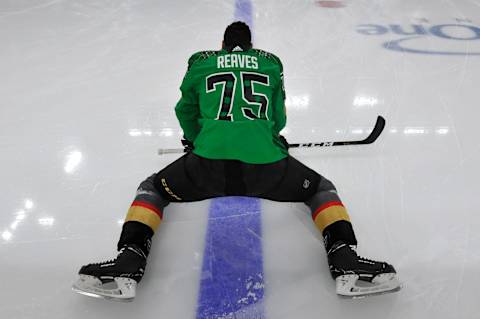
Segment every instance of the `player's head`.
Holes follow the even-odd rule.
[[[228,51],[232,51],[235,47],[240,46],[243,50],[247,50],[252,47],[251,38],[251,34],[250,29],[246,23],[238,21],[231,24],[226,28],[223,39],[222,48]]]

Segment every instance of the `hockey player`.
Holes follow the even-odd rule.
[[[199,52],[192,55],[188,62],[188,69],[181,85],[181,98],[175,109],[177,117],[184,132],[185,155],[141,183],[125,219],[118,244],[119,255],[113,260],[82,266],[79,272],[79,280],[73,285],[73,290],[87,295],[125,301],[134,299],[136,286],[143,276],[153,234],[162,221],[164,208],[171,202],[186,202],[231,195],[258,197],[277,201],[304,202],[311,210],[313,221],[323,235],[331,275],[337,282],[337,293],[346,296],[357,296],[394,291],[400,288],[393,266],[384,262],[371,261],[358,256],[355,250],[357,242],[349,216],[332,183],[288,154],[288,144],[279,134],[286,122],[283,68],[280,59],[271,53],[252,48],[250,30],[244,22],[234,22],[226,28],[221,50]]]

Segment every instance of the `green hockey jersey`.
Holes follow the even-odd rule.
[[[285,99],[283,80],[283,69],[280,59],[271,53],[256,49],[245,51],[202,51],[191,56],[188,62],[188,68],[180,88],[182,95],[176,106],[175,110],[186,139],[194,143],[194,154],[211,159],[232,159],[255,164],[271,163],[286,157],[288,152],[278,138],[280,130],[284,128],[286,122]]]

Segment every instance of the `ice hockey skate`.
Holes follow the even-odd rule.
[[[328,253],[328,260],[331,274],[336,281],[336,290],[337,294],[345,297],[358,298],[374,295],[388,293],[398,291],[401,289],[394,267],[388,263],[375,261],[364,258],[358,256],[354,248],[342,242],[337,242]]]
[[[136,245],[126,245],[120,251],[118,255],[115,259],[99,263],[89,264],[82,267],[79,272],[79,278],[72,286],[73,291],[88,296],[118,301],[132,301],[135,297],[137,284],[142,278],[146,264],[146,254]]]

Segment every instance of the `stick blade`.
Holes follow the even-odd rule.
[[[386,124],[386,120],[382,116],[378,116],[374,127],[371,133],[366,139],[362,141],[362,144],[370,144],[376,141],[376,140],[380,135],[384,129]]]

